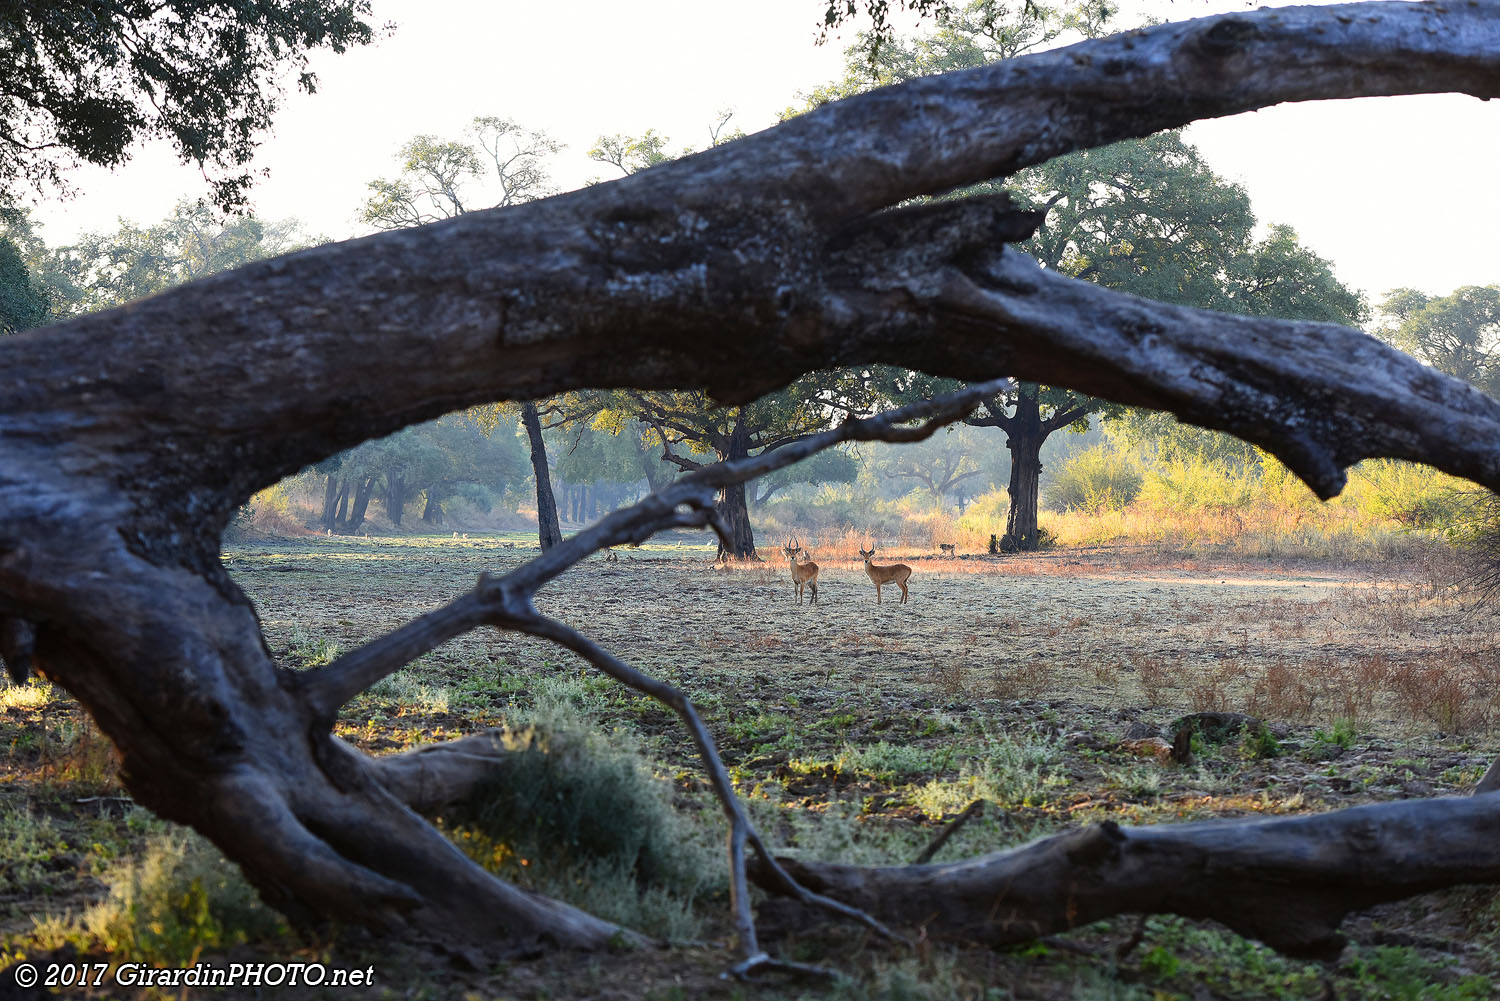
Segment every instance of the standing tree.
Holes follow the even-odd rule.
[[[475,117],[468,130],[473,143],[442,141],[428,134],[415,137],[400,150],[401,174],[394,180],[378,179],[368,184],[372,193],[361,212],[361,220],[384,231],[420,225],[466,214],[473,185],[487,178],[496,186],[487,196],[479,195],[491,207],[504,208],[553,194],[543,160],[563,148],[540,131],[529,131],[511,120],[490,116]],[[521,422],[529,441],[536,492],[539,546],[545,551],[562,542],[562,534],[549,469],[540,411],[535,401],[527,400],[520,407]]]
[[[1172,303],[1238,312],[1353,323],[1363,317],[1363,301],[1336,281],[1329,264],[1298,245],[1292,229],[1277,226],[1264,241],[1253,242],[1254,217],[1243,188],[1218,178],[1176,131],[1072,154],[1017,173],[1003,184],[1022,204],[1046,213],[1027,249],[1044,267],[1113,288]],[[882,44],[870,61],[862,48],[852,49],[844,80],[812,95],[812,102],[922,75],[972,68],[1019,55],[1066,32],[1096,35],[1115,13],[1107,3],[1083,2],[1055,8],[1028,4],[1017,10],[981,0],[938,14],[936,31],[929,38]],[[1049,436],[1065,428],[1086,428],[1090,417],[1103,411],[1119,416],[1121,409],[1100,398],[1063,388],[1017,380],[967,419],[969,425],[1002,429],[1010,455],[1009,508],[1003,545],[1008,549],[1033,550],[1041,543],[1038,522],[1042,448]],[[919,392],[936,392],[952,384],[917,380]],[[1000,182],[986,182],[968,193],[1000,192]]]
[[[771,452],[828,429],[839,417],[870,413],[887,394],[881,393],[877,373],[868,369],[815,373],[797,380],[782,390],[741,405],[719,406],[705,391],[629,391],[613,394],[607,405],[614,415],[605,419],[617,426],[625,419],[635,419],[650,428],[661,451],[660,460],[683,470],[699,470],[711,461],[726,462]],[[745,482],[725,483],[716,506],[728,531],[721,543],[718,556],[736,559],[757,559]]]
[[[277,79],[295,70],[300,90],[314,92],[317,78],[308,68],[308,52],[322,47],[337,52],[373,41],[369,0],[218,0],[212,3],[178,1],[156,4],[55,0],[46,4],[12,3],[0,6],[0,91],[6,98],[0,113],[0,202],[11,201],[24,183],[36,189],[63,187],[65,170],[81,161],[105,167],[121,165],[139,140],[168,138],[184,163],[198,163],[210,183],[214,201],[226,209],[243,207],[252,178],[249,168],[260,134],[268,129],[283,94]]]
[[[1500,286],[1464,286],[1446,296],[1431,297],[1411,289],[1399,289],[1389,292],[1380,310],[1393,321],[1381,333],[1385,339],[1441,371],[1467,382],[1492,396],[1500,396]]]
[[[294,219],[269,223],[250,215],[225,219],[207,205],[180,200],[170,217],[145,229],[123,219],[114,233],[86,233],[74,245],[51,252],[51,268],[66,290],[53,310],[60,316],[75,315],[114,307],[208,275],[322,242],[321,238],[307,236]]]
[[[79,698],[120,751],[134,799],[211,837],[273,904],[301,924],[336,921],[488,952],[545,945],[596,947],[638,940],[609,923],[497,880],[457,850],[407,804],[430,808],[502,752],[468,743],[373,759],[331,733],[342,704],[452,636],[490,626],[543,637],[673,708],[691,732],[729,823],[732,902],[746,969],[764,963],[745,891],[746,855],[769,890],[867,921],[855,907],[941,935],[1010,942],[1122,912],[1167,911],[1213,918],[1294,955],[1332,957],[1343,945],[1336,927],[1349,910],[1461,882],[1500,881],[1496,796],[1390,802],[1313,816],[1132,828],[1106,823],[968,863],[887,868],[778,862],[749,819],[690,701],[534,607],[536,591],[598,547],[672,527],[720,524],[713,499],[722,488],[844,440],[915,436],[905,419],[956,420],[991,384],[881,420],[859,421],[762,455],[695,472],[515,569],[312,672],[292,672],[274,663],[251,604],[218,562],[221,529],[252,491],[330,454],[456,407],[592,387],[704,388],[741,406],[812,370],[880,363],[965,379],[1010,376],[1164,410],[1266,447],[1325,499],[1342,489],[1348,464],[1369,456],[1407,457],[1500,488],[1500,403],[1356,331],[1324,323],[1231,315],[1139,299],[1046,269],[1004,243],[1026,237],[1036,218],[982,196],[914,206],[909,200],[1018,171],[1075,149],[1292,100],[1451,90],[1500,97],[1500,18],[1489,1],[1467,5],[1360,4],[1236,13],[1156,27],[850,98],[738,142],[564,196],[251,264],[132,304],[0,341],[0,649],[15,674],[34,664]]]
[[[39,326],[46,320],[49,310],[49,300],[46,290],[33,276],[16,244],[5,236],[0,235],[0,336]]]

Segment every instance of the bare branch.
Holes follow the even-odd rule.
[[[540,615],[511,626],[529,634],[548,638],[573,651],[612,678],[665,704],[676,712],[690,732],[712,787],[730,824],[731,903],[742,950],[752,961],[760,952],[749,900],[744,849],[747,843],[756,850],[761,881],[805,904],[859,921],[886,938],[899,941],[903,939],[859,909],[807,889],[783,869],[762,840],[740,802],[711,735],[688,698],[677,689],[635,670],[571,627]]]
[[[974,800],[950,823],[946,825],[921,853],[913,861],[913,865],[922,865],[930,862],[953,835],[957,833],[968,821],[983,813],[984,800]]]

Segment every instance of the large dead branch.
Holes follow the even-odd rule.
[[[341,701],[434,643],[481,622],[539,629],[523,596],[570,566],[560,546],[546,557],[312,676],[277,667],[249,602],[218,564],[219,531],[252,490],[354,443],[469,404],[591,387],[707,388],[740,403],[814,368],[881,361],[974,380],[1009,376],[1074,387],[1232,431],[1275,451],[1324,496],[1339,489],[1344,464],[1371,454],[1413,458],[1500,487],[1500,405],[1354,332],[1322,325],[1233,318],[1148,303],[1050,275],[1000,244],[1027,234],[1037,219],[995,198],[896,208],[903,200],[1007,173],[1072,149],[1289,100],[1454,90],[1489,98],[1500,91],[1500,4],[1486,0],[1449,6],[1390,3],[1258,11],[1153,28],[851,98],[733,144],[555,199],[301,252],[0,344],[0,653],[18,674],[29,661],[76,695],[120,748],[127,782],[137,800],[210,836],[275,905],[299,921],[343,920],[483,949],[606,945],[620,929],[490,878],[402,803],[366,759],[327,734]],[[705,492],[589,537],[581,549],[617,530],[712,522]]]
[[[956,863],[882,868],[782,859],[783,866],[800,882],[900,925],[919,926],[935,937],[1001,945],[1022,942],[1124,913],[1171,913],[1214,920],[1289,955],[1325,959],[1336,957],[1345,943],[1337,928],[1347,912],[1459,883],[1500,883],[1500,798],[1489,796],[1396,802],[1358,807],[1327,814],[1248,821],[1220,821],[1135,828],[1106,823],[1036,841],[1022,848]]]

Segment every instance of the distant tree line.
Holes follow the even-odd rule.
[[[813,373],[751,404],[721,408],[703,391],[582,393],[444,418],[350,450],[318,464],[324,493],[318,525],[336,533],[360,530],[375,500],[395,527],[409,527],[413,503],[422,527],[442,525],[446,504],[461,497],[483,511],[529,479],[536,498],[539,539],[545,549],[561,539],[561,520],[583,523],[702,464],[775,450],[851,417],[952,389],[953,382],[879,367]],[[960,194],[1004,188],[1046,216],[1025,249],[1047,268],[1152,299],[1231,312],[1356,324],[1368,318],[1368,305],[1284,224],[1255,237],[1255,218],[1244,188],[1218,177],[1177,131],[1068,155]],[[86,235],[71,246],[49,250],[24,211],[0,209],[0,335],[113,306],[228,268],[321,242],[291,222],[269,223],[249,215],[226,220],[213,208],[183,201],[168,219],[145,228],[123,221],[115,233]],[[1101,418],[1122,422],[1132,439],[1254,458],[1245,444],[1058,387],[1015,382],[968,417],[969,425],[1004,432],[1005,461],[981,462],[968,436],[941,435],[917,447],[879,450],[878,477],[959,505],[1004,474],[1010,500],[1006,539],[1018,549],[1035,548],[1043,446],[1057,430],[1085,430]],[[554,193],[545,164],[561,145],[508,119],[482,115],[456,140],[420,134],[401,147],[395,177],[372,180],[360,217],[374,228],[394,229],[461,215],[475,207],[512,205]],[[1111,5],[1085,0],[1056,6],[1029,5],[1001,19],[982,1],[944,9],[932,34],[919,39],[862,40],[849,50],[844,77],[809,95],[799,111],[878,86],[1013,57],[1070,33],[1095,36],[1110,28]],[[1442,297],[1400,288],[1384,297],[1379,336],[1494,396],[1500,390],[1500,286],[1469,286]],[[833,451],[760,482],[726,487],[719,507],[731,529],[730,556],[754,556],[756,546],[749,512],[795,483],[853,482],[857,470],[850,452]],[[602,136],[587,155],[627,175],[692,151],[669,152],[670,139],[649,129],[643,136]],[[724,114],[708,132],[713,145],[736,137]]]

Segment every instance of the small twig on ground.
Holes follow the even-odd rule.
[[[983,800],[976,800],[972,802],[952,821],[941,830],[928,845],[914,860],[912,864],[921,865],[930,862],[953,835],[972,818],[983,814]]]

